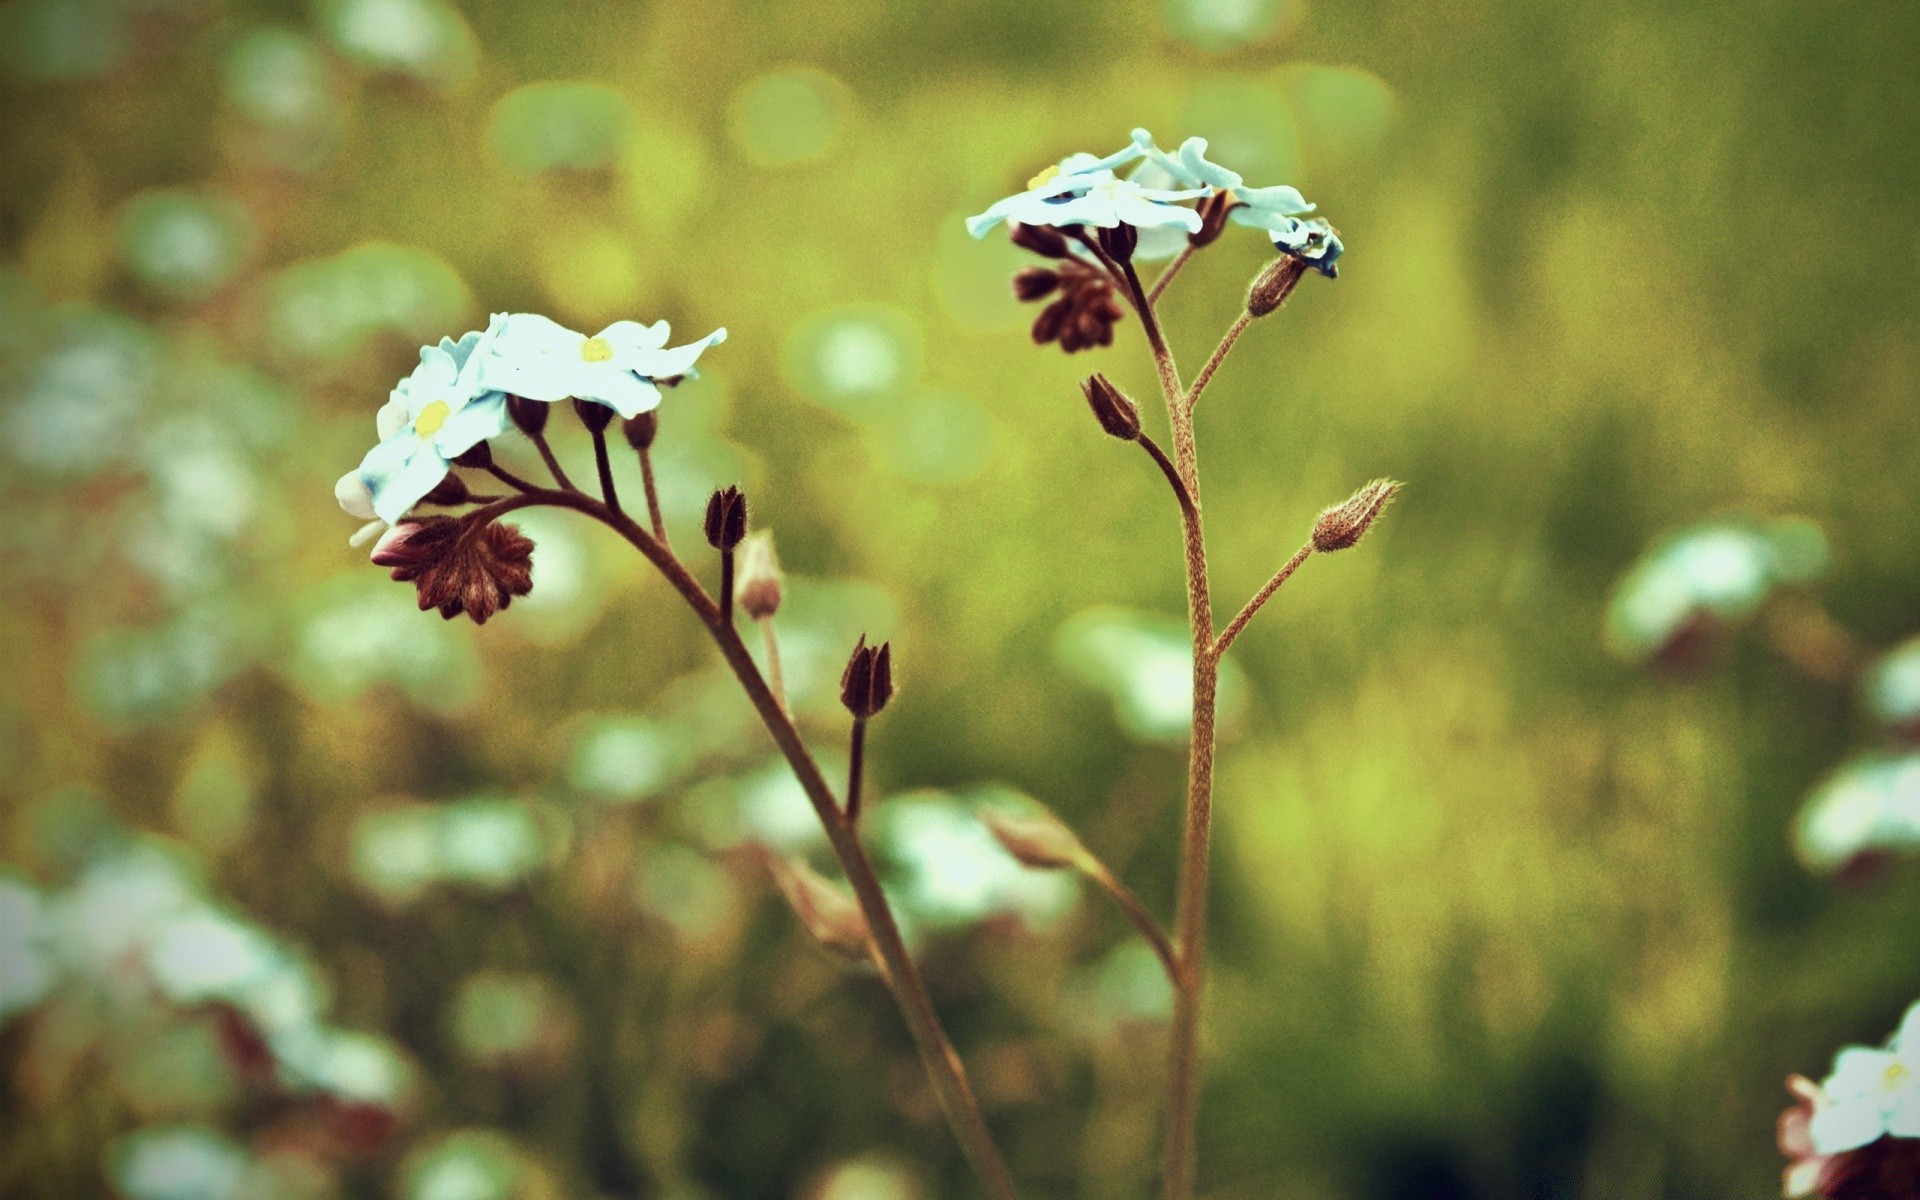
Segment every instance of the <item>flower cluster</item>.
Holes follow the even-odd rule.
[[[1920,1002],[1908,1009],[1899,1029],[1882,1048],[1848,1047],[1837,1055],[1832,1073],[1818,1085],[1798,1075],[1789,1079],[1788,1088],[1799,1101],[1780,1118],[1779,1143],[1790,1162],[1784,1176],[1784,1194],[1789,1197],[1823,1197],[1833,1200],[1920,1196]]]

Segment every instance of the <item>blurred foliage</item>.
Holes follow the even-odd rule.
[[[1019,872],[965,814],[985,794],[1037,796],[1165,915],[1183,776],[1177,525],[1156,472],[1093,428],[1074,383],[1096,365],[1140,397],[1154,386],[1130,320],[1116,349],[1073,361],[1027,346],[1005,242],[972,243],[959,221],[1067,151],[1200,134],[1253,181],[1299,183],[1351,247],[1337,284],[1314,281],[1245,340],[1199,414],[1218,605],[1231,608],[1297,546],[1316,510],[1380,473],[1413,485],[1361,552],[1309,564],[1238,644],[1222,781],[1202,1180],[1215,1200],[1773,1195],[1781,1078],[1888,1029],[1920,985],[1920,877],[1806,870],[1916,843],[1913,656],[1920,595],[1915,268],[1920,265],[1920,27],[1902,2],[1575,5],[1208,0],[740,5],[409,1],[7,0],[0,4],[0,558],[11,600],[0,614],[0,859],[0,1193],[175,1200],[301,1197],[934,1200],[971,1192],[878,981],[837,967],[798,932],[753,848],[821,854],[806,804],[669,591],[599,530],[538,514],[535,593],[484,630],[439,621],[352,551],[327,488],[367,447],[374,412],[421,342],[526,309],[593,329],[627,316],[734,334],[664,408],[657,467],[675,543],[690,548],[708,489],[740,482],[793,575],[779,622],[793,701],[832,771],[844,771],[833,683],[856,635],[894,638],[902,691],[871,736],[876,846],[949,1024],[1028,1194],[1104,1200],[1146,1194],[1154,1168],[1165,981],[1119,915],[1052,878]],[[1261,245],[1225,238],[1169,292],[1169,332],[1191,368],[1236,311]],[[1637,656],[1699,613],[1752,628],[1686,679],[1634,671],[1606,650]],[[1609,599],[1651,545],[1650,599],[1626,627]],[[559,438],[568,468],[592,476],[583,439]]]

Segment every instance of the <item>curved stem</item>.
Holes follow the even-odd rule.
[[[486,469],[490,473],[515,490],[521,492],[532,492],[541,490],[539,486],[523,478],[501,466],[496,462],[492,462]]]
[[[1217,656],[1223,654],[1259,610],[1313,552],[1313,544],[1309,541],[1253,596],[1222,632],[1214,644],[1213,653]]]
[[[1136,440],[1150,456],[1166,477],[1174,492],[1183,514],[1183,521],[1197,521],[1197,515],[1193,502],[1177,469],[1153,439],[1142,432]]]
[[[768,615],[757,619],[762,631],[768,678],[771,689],[783,708],[787,708],[787,702],[778,642],[772,616]]]
[[[1190,412],[1215,373],[1241,335],[1254,319],[1250,313],[1243,311],[1229,328],[1221,341],[1195,378],[1185,398],[1184,405]]]
[[[613,477],[604,429],[594,429],[592,433],[598,475],[602,497],[609,509],[616,514],[621,512]]]
[[[668,538],[658,497],[649,450],[644,449],[639,451],[639,457],[645,496],[654,537],[664,546],[668,544]]]
[[[552,476],[560,488],[571,491],[576,490],[552,450],[543,432],[530,432],[528,436],[535,446]]]
[[[1135,894],[1102,863],[1095,860],[1083,867],[1084,872],[1114,899],[1125,915],[1152,948],[1166,972],[1170,981],[1177,985],[1180,975],[1178,961],[1173,946],[1155,918]]]
[[[1190,240],[1180,252],[1159,275],[1147,294],[1147,300],[1151,303],[1157,303],[1164,291],[1197,251],[1198,248]]]

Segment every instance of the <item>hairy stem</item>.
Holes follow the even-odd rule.
[[[1167,287],[1182,270],[1198,249],[1190,240],[1180,252],[1158,276],[1148,292],[1146,297],[1149,302],[1156,304]]]
[[[1215,373],[1241,335],[1254,319],[1250,313],[1243,311],[1229,328],[1221,341],[1195,378],[1185,399],[1185,406],[1190,412]]]
[[[532,441],[552,476],[560,488],[569,491],[576,490],[560,464],[543,432],[530,432],[526,435]]]
[[[1313,544],[1308,542],[1253,596],[1222,632],[1214,644],[1213,653],[1217,656],[1223,654],[1259,610],[1313,552]]]
[[[730,619],[681,562],[632,519],[579,492],[543,489],[506,498],[473,514],[472,520],[487,521],[520,507],[548,505],[573,509],[605,524],[632,544],[666,579],[702,622],[787,762],[825,830],[868,925],[876,965],[902,1013],[943,1113],[986,1192],[995,1200],[1018,1200],[1011,1176],[987,1128],[962,1063],[945,1034],[866,852],[789,713],[763,676]]]
[[[1173,946],[1155,918],[1135,894],[1104,865],[1096,860],[1083,867],[1084,872],[1114,900],[1128,919],[1153,949],[1171,981],[1177,984],[1179,977],[1179,965]]]

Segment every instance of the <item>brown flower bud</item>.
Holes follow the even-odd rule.
[[[516,395],[508,395],[506,404],[508,416],[514,425],[529,436],[540,434],[544,429],[551,413],[551,405],[545,402],[532,400]]]
[[[466,503],[471,495],[470,490],[464,479],[456,473],[450,472],[422,498],[425,503],[438,506],[458,506]]]
[[[1380,478],[1364,486],[1343,503],[1325,510],[1318,517],[1311,532],[1314,550],[1325,553],[1350,548],[1358,542],[1403,485],[1395,481]]]
[[[415,583],[421,610],[437,608],[447,620],[464,613],[480,625],[509,605],[512,598],[530,593],[532,541],[514,527],[492,522],[476,528],[470,520],[441,516],[402,521],[380,539],[372,554],[373,564],[390,568],[394,580]]]
[[[1045,307],[1036,318],[1031,328],[1031,337],[1036,345],[1044,345],[1058,339],[1069,318],[1074,314],[1075,306],[1072,297],[1062,297]]]
[[[1012,278],[1012,289],[1016,299],[1022,302],[1031,302],[1039,300],[1054,292],[1060,286],[1060,276],[1056,271],[1042,267],[1026,267],[1017,271]]]
[[[1079,868],[1093,861],[1075,833],[1044,808],[1031,813],[1014,813],[989,805],[984,805],[977,810],[977,816],[1001,845],[1020,863],[1034,869],[1056,869]]]
[[[741,548],[735,584],[737,601],[750,617],[756,620],[773,616],[778,610],[782,601],[782,578],[770,530],[761,530],[748,537]]]
[[[1137,247],[1139,236],[1137,228],[1130,224],[1122,223],[1110,228],[1099,228],[1096,233],[1096,240],[1103,251],[1117,262],[1124,263],[1130,261]]]
[[[1066,238],[1052,227],[1031,225],[1014,222],[1009,224],[1009,235],[1014,244],[1042,256],[1052,258],[1067,258],[1071,252]]]
[[[746,536],[748,515],[746,498],[737,486],[731,486],[714,492],[710,498],[704,520],[705,535],[711,546],[724,551],[732,551]]]
[[[637,452],[644,452],[650,449],[658,434],[659,424],[657,410],[649,410],[627,419],[623,423],[623,433],[630,446]]]
[[[774,880],[803,926],[824,948],[837,955],[857,961],[867,959],[870,933],[864,915],[852,896],[843,888],[828,880],[801,859],[780,859],[768,854],[767,863]]]
[[[1137,440],[1141,432],[1140,414],[1136,404],[1100,373],[1095,373],[1082,381],[1081,387],[1094,415],[1105,432],[1124,441]]]
[[[603,432],[609,425],[616,414],[612,408],[596,401],[576,399],[572,403],[576,415],[589,432],[597,434]]]
[[[1230,211],[1238,203],[1228,191],[1221,190],[1201,201],[1197,210],[1202,222],[1200,230],[1189,235],[1189,243],[1197,249],[1209,245],[1219,237],[1223,231]]]
[[[857,720],[864,720],[878,714],[887,704],[893,693],[890,668],[890,643],[882,643],[876,647],[868,647],[863,634],[850,658],[841,682],[842,703]]]
[[[484,469],[492,465],[493,459],[489,443],[481,440],[451,460],[457,466],[473,469]]]
[[[1247,304],[1247,313],[1256,318],[1270,314],[1282,305],[1308,268],[1304,260],[1292,255],[1282,255],[1262,270],[1250,287]]]

